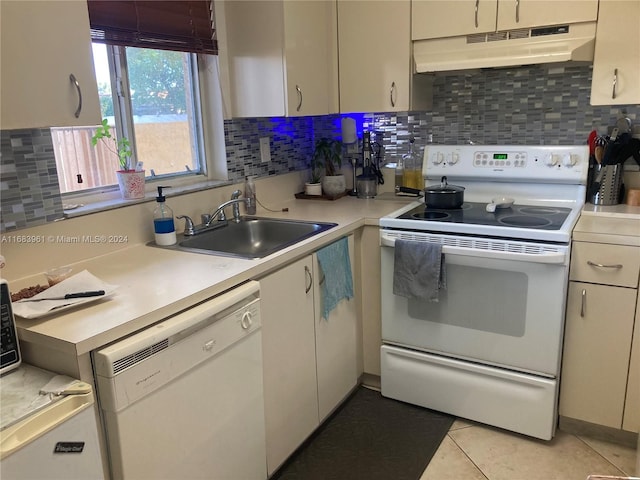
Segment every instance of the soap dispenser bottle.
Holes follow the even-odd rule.
[[[175,244],[177,240],[176,236],[173,212],[165,203],[165,197],[162,190],[171,187],[165,186],[158,186],[157,188],[158,194],[156,198],[157,204],[153,214],[154,216],[154,223],[155,241],[157,245],[166,246]]]

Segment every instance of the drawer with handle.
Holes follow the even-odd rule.
[[[585,242],[573,242],[570,272],[570,280],[592,283],[637,288],[640,271],[640,247],[600,244]]]

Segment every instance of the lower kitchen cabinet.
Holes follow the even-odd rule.
[[[323,278],[314,253],[260,279],[261,294],[264,383],[268,475],[272,474],[340,403],[357,383],[356,344],[356,318],[355,299],[343,300],[331,313],[327,319],[321,318],[320,283]],[[349,236],[349,247],[353,270],[353,236]]]
[[[629,373],[622,429],[629,431],[636,432],[640,431],[640,297],[639,295],[636,307],[636,313],[631,354],[629,368]],[[640,474],[640,470],[636,473]]]
[[[357,383],[356,332],[356,304],[355,299],[341,301],[330,314],[327,319],[322,317],[321,292],[321,285],[324,277],[318,263],[316,255],[313,255],[315,276],[314,287],[315,308],[314,312],[318,391],[318,409],[320,423],[326,418],[354,387]],[[349,236],[350,261],[353,275],[354,255],[354,247],[353,236]]]
[[[622,425],[636,296],[636,290],[625,288],[576,282],[570,282],[568,296],[563,367],[561,379],[560,414],[575,419],[619,429]]]
[[[574,241],[572,254],[566,316],[565,336],[561,382],[559,412],[561,416],[615,429],[637,432],[639,424],[638,391],[640,361],[638,333],[638,282],[640,267],[640,248],[630,245],[620,245],[580,241]]]

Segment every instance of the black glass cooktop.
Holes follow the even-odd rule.
[[[396,218],[403,219],[411,219],[421,221],[430,221],[471,224],[493,226],[524,228],[547,230],[559,230],[571,211],[571,208],[540,206],[514,205],[508,208],[497,208],[494,214],[486,211],[487,203],[479,203],[469,202],[463,204],[461,208],[455,209],[441,209],[427,208],[424,204]]]

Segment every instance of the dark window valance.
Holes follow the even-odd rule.
[[[215,35],[213,6],[211,0],[178,1],[102,0],[88,0],[88,7],[92,37],[93,41],[115,45],[141,47],[217,55],[218,51]]]

